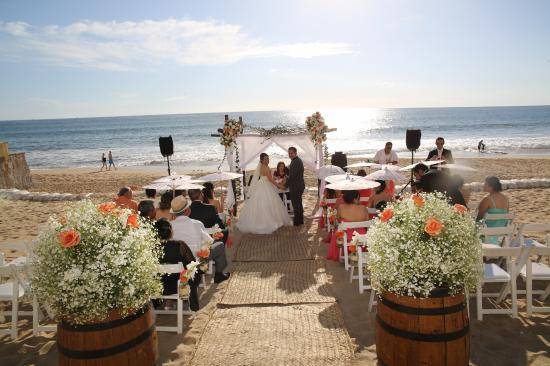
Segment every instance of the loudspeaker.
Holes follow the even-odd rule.
[[[409,151],[415,151],[420,147],[421,135],[421,130],[407,130],[406,133],[406,145]]]
[[[347,155],[341,152],[338,151],[331,155],[331,164],[337,166],[341,168],[345,171],[347,171],[348,170],[344,167],[348,165],[347,160]]]
[[[173,141],[171,136],[167,136],[169,137],[159,137],[159,145],[162,156],[164,157],[173,155]]]

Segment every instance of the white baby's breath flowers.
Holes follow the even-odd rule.
[[[419,204],[409,197],[388,205],[387,210],[393,211],[393,216],[388,220],[377,218],[375,223],[368,231],[368,265],[370,269],[373,287],[380,292],[391,292],[403,295],[419,297],[428,297],[431,291],[438,288],[447,288],[450,294],[459,294],[475,287],[480,276],[482,267],[481,246],[475,222],[469,214],[458,212],[463,208],[450,206],[442,194],[420,194]],[[424,229],[429,219],[435,219],[444,226],[437,235],[429,235]]]
[[[31,286],[41,302],[49,305],[58,319],[62,319],[78,324],[99,321],[106,318],[111,310],[120,310],[123,316],[142,307],[152,298],[162,293],[162,285],[158,272],[158,268],[161,249],[154,230],[150,223],[138,218],[138,228],[127,224],[129,217],[133,214],[130,210],[114,208],[108,212],[102,212],[91,201],[76,203],[68,209],[61,218],[51,218],[39,237],[32,268]],[[61,231],[75,229],[80,235],[80,242],[69,248],[61,247],[59,235]]]

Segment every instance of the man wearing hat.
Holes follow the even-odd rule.
[[[222,271],[227,267],[227,261],[225,251],[225,245],[221,242],[215,242],[207,232],[202,222],[189,218],[191,201],[183,196],[176,196],[171,203],[171,212],[176,218],[171,222],[173,231],[173,239],[184,241],[195,255],[201,249],[203,245],[212,243],[210,250],[210,259],[214,261],[215,268],[214,283],[221,283],[230,276]]]

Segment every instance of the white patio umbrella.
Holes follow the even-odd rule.
[[[327,165],[320,167],[317,171],[317,178],[321,180],[325,179],[328,176],[339,174],[345,174],[345,171],[340,167],[333,165]]]
[[[442,168],[449,169],[457,171],[474,172],[478,170],[474,168],[468,166],[451,163],[447,164],[442,164],[440,167]]]
[[[229,181],[235,179],[241,178],[243,174],[231,172],[219,171],[219,172],[206,175],[199,178],[201,180],[207,182],[212,182]]]
[[[162,183],[176,181],[184,180],[188,180],[192,179],[192,177],[188,175],[183,175],[171,174],[173,175],[163,177],[155,180],[152,182],[157,183]]]
[[[326,187],[330,189],[343,191],[348,190],[359,190],[370,189],[378,187],[380,183],[370,180],[368,180],[360,176],[359,179],[347,179],[338,181],[327,185]]]
[[[356,168],[369,167],[367,168],[373,167],[378,165],[380,164],[368,162],[360,162],[358,163],[351,164],[345,167],[348,168]]]
[[[345,174],[335,174],[337,175],[332,175],[325,177],[325,181],[329,183],[333,183],[344,180],[349,180],[362,179],[363,177],[355,175]]]
[[[143,187],[145,189],[167,190],[171,190],[173,191],[178,190],[201,189],[205,188],[200,184],[201,182],[189,180],[183,180],[178,182],[162,182],[152,183]]]
[[[429,166],[437,164],[439,164],[445,161],[446,160],[437,160],[435,161],[420,161],[418,162],[407,166],[399,169],[399,171],[408,171],[414,169],[417,165],[422,164]]]
[[[400,166],[392,164],[375,164],[371,167],[374,169],[387,169],[393,171],[398,171],[402,168]]]
[[[394,171],[387,168],[383,168],[385,169],[378,170],[370,174],[365,177],[366,179],[377,180],[382,180],[387,181],[385,180],[405,181],[408,179],[407,178],[400,174]]]

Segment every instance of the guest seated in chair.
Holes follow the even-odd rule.
[[[192,219],[197,220],[203,223],[206,228],[210,228],[217,224],[222,229],[226,229],[222,221],[219,217],[217,213],[216,208],[212,205],[203,203],[204,198],[201,190],[193,189],[188,191],[188,195],[192,202],[190,206],[191,214],[188,216]]]
[[[214,186],[211,182],[207,182],[203,184],[204,187],[202,191],[203,195],[203,203],[207,205],[211,205],[215,207],[217,213],[223,213],[223,194],[221,197],[221,201],[214,198]]]
[[[156,211],[153,200],[146,199],[148,200],[143,200],[139,202],[138,207],[138,212],[140,216],[149,220],[152,222],[156,222]]]
[[[200,250],[205,243],[212,243],[210,251],[210,259],[214,261],[215,269],[214,282],[219,283],[230,277],[223,272],[227,265],[225,246],[222,242],[214,242],[210,235],[206,232],[205,227],[201,221],[195,220],[189,217],[191,213],[190,207],[192,202],[182,196],[178,196],[172,200],[171,206],[172,208],[171,212],[176,216],[172,222],[173,234],[173,239],[184,241],[194,253]],[[207,206],[214,210],[214,206]]]
[[[115,199],[115,203],[118,207],[123,208],[131,209],[133,211],[137,213],[138,207],[137,208],[137,204],[133,199],[132,201],[133,195],[132,188],[128,187],[124,187],[119,190],[119,191],[116,198]]]
[[[477,220],[482,220],[487,213],[492,214],[505,214],[509,212],[509,201],[507,197],[501,193],[502,189],[502,185],[498,177],[492,176],[485,178],[484,191],[489,194],[479,202]],[[504,227],[508,225],[508,220],[488,220],[485,224],[489,227]]]
[[[185,266],[195,260],[195,256],[189,247],[182,240],[173,240],[173,233],[171,223],[167,220],[162,218],[154,224],[162,245],[163,251],[163,255],[160,261],[161,264],[176,264],[180,262]],[[201,274],[197,273],[194,278],[189,281],[190,290],[189,301],[189,306],[192,311],[197,311],[199,307],[197,288],[200,282]],[[179,274],[176,273],[172,274],[166,274],[162,276],[163,288],[163,295],[171,295],[177,293],[177,283],[179,278]],[[172,309],[174,300],[165,300],[165,309]]]
[[[385,206],[387,202],[393,201],[393,196],[386,189],[386,182],[382,180],[375,181],[381,184],[377,188],[376,186],[374,195],[371,196],[368,203],[368,208],[374,208],[378,209]]]
[[[163,218],[171,222],[174,218],[173,214],[170,211],[171,207],[171,203],[174,195],[172,191],[168,191],[164,193],[161,196],[158,208],[156,211],[156,219],[158,220],[162,218]]]
[[[359,191],[355,190],[347,190],[343,192],[343,203],[338,206],[337,210],[338,218],[342,221],[352,222],[367,221],[368,219],[368,209],[364,206],[360,205],[360,200]]]

